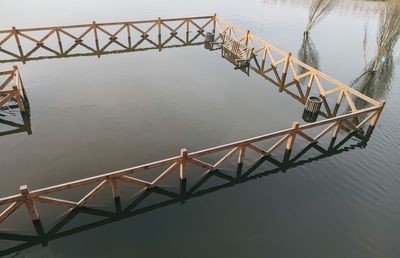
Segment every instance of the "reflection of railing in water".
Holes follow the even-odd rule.
[[[32,133],[30,118],[30,113],[28,112],[23,112],[25,113],[21,113],[22,121],[22,123],[17,122],[9,120],[10,119],[0,118],[0,125],[2,124],[6,126],[12,127],[15,128],[10,130],[4,131],[0,131],[0,136],[4,136],[19,133],[25,132],[29,135],[33,134]]]
[[[135,21],[108,23],[96,23],[79,25],[37,28],[4,30],[0,32],[0,52],[12,59],[0,58],[0,62],[5,62],[26,61],[53,58],[59,58],[81,56],[91,56],[95,55],[99,56],[107,54],[140,51],[185,46],[196,45],[203,42],[205,28],[215,30],[215,16],[205,16],[203,17],[192,17],[172,19],[161,19],[141,21]],[[46,50],[47,55],[38,53],[38,57],[33,55],[40,50]],[[114,50],[108,50],[112,44],[117,45],[118,49]],[[5,44],[11,44],[12,49],[5,49]],[[83,52],[73,53],[79,48],[86,50]],[[195,36],[190,35],[194,29],[196,32]],[[179,42],[173,44],[173,39]],[[179,35],[185,35],[184,39]],[[44,33],[41,35],[36,34]]]
[[[264,157],[258,160],[247,170],[243,171],[242,165],[238,165],[235,175],[231,175],[227,172],[215,171],[217,172],[207,174],[194,184],[188,188],[185,181],[182,182],[178,193],[167,190],[160,187],[150,188],[144,190],[132,201],[123,206],[119,198],[115,199],[115,212],[86,207],[82,207],[76,208],[46,231],[40,221],[35,222],[35,230],[37,235],[26,235],[14,233],[0,233],[0,240],[6,240],[23,242],[13,247],[0,249],[0,256],[8,255],[38,245],[47,246],[50,241],[59,239],[126,219],[171,205],[178,203],[184,203],[192,199],[200,197],[211,193],[274,174],[287,171],[293,168],[315,161],[336,155],[359,148],[364,148],[369,140],[368,135],[362,136],[356,133],[352,133],[335,145],[334,139],[330,144],[328,148],[324,148],[317,143],[311,143],[303,149],[292,159],[280,161],[271,157]],[[92,215],[103,219],[86,224],[72,227],[68,227],[71,221],[80,214]],[[138,208],[139,204],[145,204],[145,200],[153,193],[167,197],[168,200]],[[214,177],[216,177],[226,180],[226,182],[206,189],[200,189],[205,183]],[[260,172],[254,173],[256,169],[268,162],[274,164],[275,168]],[[300,160],[311,149],[317,150],[320,154]],[[353,144],[343,147],[348,142],[356,137],[361,140],[356,144]]]
[[[35,225],[40,224],[40,218],[35,203],[42,203],[47,205],[81,209],[107,187],[111,188],[114,199],[120,199],[119,187],[121,182],[133,184],[146,189],[158,188],[161,182],[175,171],[179,169],[179,177],[182,183],[186,182],[187,163],[205,169],[207,174],[217,173],[230,158],[237,156],[237,164],[243,164],[246,151],[250,150],[270,160],[272,155],[276,155],[278,148],[285,146],[284,164],[289,160],[295,143],[300,136],[310,143],[315,144],[331,131],[333,143],[345,126],[352,131],[361,131],[365,125],[370,124],[366,134],[372,133],[385,104],[374,100],[335,80],[329,76],[305,64],[294,58],[289,54],[259,39],[248,31],[243,30],[223,20],[217,16],[210,16],[201,19],[210,19],[204,26],[212,23],[213,30],[218,28],[219,35],[216,41],[225,33],[239,42],[245,42],[245,45],[255,49],[252,54],[252,60],[255,64],[257,72],[265,78],[267,73],[272,71],[280,91],[289,91],[290,86],[296,86],[299,96],[293,93],[303,104],[312,91],[317,92],[324,102],[325,111],[329,118],[324,120],[304,125],[294,122],[291,128],[207,149],[189,153],[186,149],[181,149],[180,155],[142,165],[41,189],[30,191],[26,185],[20,187],[20,193],[0,199],[0,205],[8,205],[0,215],[0,223],[4,221],[23,205],[27,208],[29,216]],[[77,201],[51,197],[50,195],[85,186],[95,187]],[[131,175],[155,168],[163,169],[157,177],[147,181]],[[351,109],[349,113],[337,116],[339,108],[342,104],[344,97]],[[99,28],[97,24],[87,28],[85,33],[76,40],[76,44],[82,44],[81,38],[85,36],[88,32]],[[216,162],[204,161],[214,154],[225,155]],[[180,21],[180,27],[191,22],[188,17],[181,19],[171,19],[167,21]],[[150,31],[157,26],[163,24],[160,19],[151,21]],[[357,108],[353,99],[362,101],[368,104],[363,108]],[[332,109],[328,101],[335,94],[339,95]],[[297,73],[296,66],[301,66],[304,72],[300,74]],[[302,81],[308,78],[304,93]],[[127,27],[123,24],[119,24],[119,32]],[[169,28],[173,35],[176,29]],[[145,30],[143,36],[147,38]],[[46,29],[54,30],[54,27]],[[198,27],[200,31],[204,27]]]
[[[7,71],[0,71],[0,77],[7,77],[0,85],[0,108],[4,108],[10,101],[14,99],[16,101],[21,112],[25,112],[24,99],[25,101],[25,93],[23,85],[21,78],[20,73],[17,66],[13,66],[13,70]]]

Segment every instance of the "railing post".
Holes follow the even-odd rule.
[[[56,32],[58,44],[59,45],[60,55],[63,55],[63,51],[64,53],[63,49],[61,37],[60,32],[60,28],[56,28]]]
[[[100,56],[99,41],[98,39],[97,26],[95,21],[92,22],[92,26],[94,33],[95,39],[96,51],[99,58]]]
[[[162,48],[161,35],[161,19],[159,16],[157,22],[158,38],[158,46],[160,52]]]
[[[379,111],[376,112],[376,115],[371,118],[370,122],[370,126],[375,127],[377,123],[382,112],[385,105],[385,102],[381,102],[383,103],[380,103],[380,107]]]
[[[116,211],[118,213],[120,213],[122,210],[121,202],[120,197],[119,187],[118,182],[116,178],[111,178],[109,182],[111,183],[112,192],[114,200]]]
[[[216,22],[217,18],[217,14],[215,13],[213,17],[213,27],[212,31],[215,35],[216,28],[216,24],[217,20]]]
[[[13,68],[14,72],[13,73],[15,83],[16,84],[12,86],[13,92],[13,94],[17,103],[21,113],[26,112],[23,100],[24,99],[22,85],[20,85],[20,78],[19,74],[18,67],[14,65]]]
[[[281,167],[285,170],[288,165],[289,164],[287,164],[290,158],[291,154],[293,148],[297,133],[297,131],[295,131],[290,133],[290,137],[288,138],[284,155],[282,163],[283,163],[283,167]],[[292,130],[293,128],[295,130],[299,128],[299,123],[297,122],[293,122],[292,126]]]
[[[188,154],[188,150],[186,148],[182,148],[180,152],[181,159],[180,164],[180,179],[182,180],[186,180],[186,161]]]
[[[266,56],[268,52],[268,49],[266,45],[264,47],[264,51],[263,51],[261,64],[260,71],[262,73],[264,73],[266,58],[268,56]]]
[[[246,39],[245,44],[247,48],[249,42],[250,30],[247,30],[246,37]]]
[[[378,121],[386,103],[385,102],[381,102],[380,104],[380,108],[372,118],[371,118],[369,126],[366,134],[368,138],[372,133]]]
[[[24,202],[32,221],[35,222],[40,220],[37,210],[33,201],[30,197],[29,190],[26,184],[22,186],[20,186],[20,192],[22,196]]]
[[[17,87],[18,86],[14,86],[12,87],[13,89],[13,93],[15,97],[17,103],[21,113],[25,112],[25,108],[24,105],[23,100]]]
[[[162,18],[158,17],[157,24],[158,31],[158,35],[161,36],[161,19]]]
[[[113,198],[115,199],[119,199],[120,197],[119,190],[119,186],[116,178],[112,178],[110,179],[112,190]]]
[[[24,58],[24,56],[21,44],[19,38],[18,34],[18,30],[14,27],[12,27],[12,30],[17,44],[21,59],[22,61]]]
[[[126,23],[127,32],[128,38],[128,44],[129,50],[132,46],[131,35],[131,25],[128,23]]]
[[[246,147],[244,146],[240,146],[240,148],[238,160],[237,164],[239,165],[243,164],[244,160],[245,153]]]
[[[279,88],[279,92],[282,92],[284,90],[287,74],[290,62],[290,61],[292,54],[293,53],[289,53],[287,57],[284,65],[282,74],[281,79],[280,87]]]
[[[286,151],[292,151],[296,137],[297,133],[297,131],[293,131],[295,132],[290,133],[290,136],[287,141],[286,147]],[[292,127],[293,130],[295,130],[299,128],[299,123],[296,121],[297,122],[293,122]]]
[[[336,139],[340,131],[342,122],[340,119],[337,123],[336,128],[334,130],[332,137],[334,139]]]

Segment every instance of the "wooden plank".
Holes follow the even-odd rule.
[[[314,136],[314,141],[318,141],[321,138],[327,133],[331,130],[338,124],[335,123],[333,123],[330,125],[315,137]]]
[[[253,144],[248,144],[250,145],[245,146],[252,150],[264,156],[269,156],[271,155],[267,152],[258,147]]]
[[[223,157],[219,160],[213,165],[216,168],[218,168],[225,162],[235,154],[239,149],[239,147],[236,147],[234,148],[230,151]],[[210,172],[209,170],[208,172]]]
[[[6,104],[13,98],[13,94],[8,94],[7,96],[0,101],[0,107],[4,106]]]
[[[14,78],[14,73],[15,72],[11,73],[9,77],[0,85],[0,90],[4,89]]]
[[[115,178],[111,178],[110,181],[113,195],[114,199],[119,198],[120,196],[119,190],[119,186],[118,182]]]
[[[8,35],[4,38],[2,38],[4,39],[0,41],[0,47],[6,42],[13,36],[13,32],[11,31],[6,33],[8,33]]]
[[[295,132],[292,132],[289,136],[286,146],[286,150],[292,150],[292,148],[293,148],[297,133],[297,131],[293,131]],[[294,129],[298,129],[299,127],[299,123],[297,122],[293,122],[292,127]]]
[[[352,112],[356,112],[357,110],[357,108],[356,108],[354,103],[349,94],[347,91],[344,91],[344,94],[349,105],[352,111]]]
[[[302,131],[299,131],[296,133],[308,141],[312,143],[316,142],[315,141],[313,138],[306,134]]]
[[[375,116],[376,116],[378,111],[376,112],[375,112],[366,117],[366,118],[355,127],[358,129],[359,129],[365,124],[369,121]]]
[[[341,90],[337,99],[333,113],[333,116],[336,116],[339,109],[344,96],[344,90]]]
[[[204,168],[212,171],[217,169],[216,167],[212,166],[212,165],[197,159],[193,158],[190,158],[186,160],[191,163]]]
[[[8,207],[0,214],[0,223],[1,223],[6,219],[15,211],[21,206],[23,202],[21,201],[17,201],[15,202],[14,202]]]
[[[237,163],[239,164],[243,164],[245,153],[246,147],[244,144],[243,146],[239,146],[239,155]]]
[[[35,198],[35,201],[47,204],[53,205],[66,206],[71,207],[75,207],[79,206],[77,202],[70,201],[56,198],[45,196],[39,196]]]
[[[108,179],[105,179],[86,195],[78,202],[78,206],[81,206],[85,204],[91,199],[93,198],[101,191],[106,187],[108,183]]]
[[[280,147],[282,143],[283,145],[283,142],[287,140],[290,136],[290,134],[289,134],[287,135],[286,135],[283,137],[271,147],[267,150],[267,153],[272,154],[278,147],[279,149],[279,145]]]
[[[162,173],[155,179],[150,183],[153,185],[154,185],[158,183],[158,182],[162,180],[173,172],[180,164],[179,162],[176,162],[174,163],[170,166]]]
[[[140,179],[135,178],[125,175],[118,177],[115,178],[129,183],[135,184],[140,186],[149,187],[151,186],[151,183]]]

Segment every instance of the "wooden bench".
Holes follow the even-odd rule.
[[[223,36],[222,49],[222,56],[232,63],[238,68],[249,67],[250,62],[254,48],[250,48],[245,45],[241,44],[240,42],[233,38],[229,36],[225,33]]]

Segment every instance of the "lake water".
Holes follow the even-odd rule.
[[[251,176],[230,182],[220,177],[212,177],[203,184],[197,193],[187,200],[171,199],[153,192],[130,216],[110,218],[82,213],[73,218],[62,230],[67,233],[48,238],[48,246],[41,246],[42,237],[16,249],[9,249],[21,242],[8,239],[0,232],[0,256],[23,257],[326,257],[400,257],[398,238],[400,234],[400,126],[399,51],[397,47],[394,51],[393,74],[376,83],[377,90],[366,89],[365,93],[387,103],[373,136],[366,143],[352,137],[326,158],[314,149],[301,156],[298,163],[286,169],[277,169],[269,162],[260,163]],[[30,103],[31,136],[25,132],[0,136],[0,197],[17,193],[20,185],[28,184],[30,190],[95,175],[177,155],[182,146],[194,151],[291,127],[292,120],[302,122],[302,105],[254,73],[249,76],[233,68],[217,51],[207,51],[201,45],[112,55],[34,61],[24,64],[18,63]],[[209,1],[81,1],[73,0],[63,3],[48,0],[30,1],[0,0],[0,29],[88,23],[94,20],[100,22],[208,15],[215,13],[288,52],[298,53],[303,41],[303,31],[307,22],[309,1]],[[346,84],[350,84],[361,74],[366,60],[371,60],[375,52],[379,4],[363,2],[355,9],[349,4],[334,11],[312,30],[311,37],[321,70]],[[32,225],[23,208],[1,226],[1,232],[23,235],[36,235]],[[54,211],[40,206],[44,228],[48,230],[62,220],[62,209]],[[112,211],[113,204],[109,193],[93,207]],[[258,159],[250,152],[241,171],[245,174]],[[238,170],[233,159],[222,172],[235,177]],[[201,172],[193,170],[187,186],[201,182]],[[135,192],[127,187],[123,191],[123,200],[135,200]],[[7,114],[2,120],[21,122],[20,115]],[[180,192],[176,182],[168,182],[166,189],[172,192]],[[0,119],[0,133],[11,129]],[[0,70],[9,70],[10,64],[0,64]],[[366,38],[368,43],[364,54],[363,42]]]

